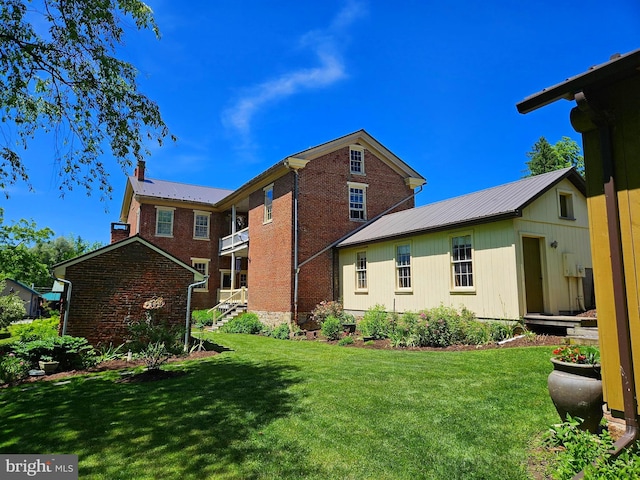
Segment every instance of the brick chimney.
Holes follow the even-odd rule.
[[[145,161],[141,160],[138,160],[138,163],[136,168],[135,169],[134,174],[139,182],[144,182],[145,178]]]
[[[117,223],[111,223],[111,244],[129,237],[130,235],[130,225],[128,224],[116,222]]]

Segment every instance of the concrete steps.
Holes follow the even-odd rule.
[[[567,337],[569,344],[582,345],[593,345],[597,346],[599,344],[599,340],[598,331],[597,327],[591,327],[577,326],[575,327],[567,328]]]
[[[233,319],[242,314],[246,312],[246,306],[238,306],[234,309],[222,317],[216,322],[207,330],[211,331],[215,331]]]

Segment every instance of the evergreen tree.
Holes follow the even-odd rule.
[[[531,151],[526,154],[529,159],[526,163],[527,167],[524,177],[529,177],[552,171],[574,166],[580,174],[584,176],[584,161],[583,157],[580,153],[580,148],[576,142],[568,137],[564,137],[555,144],[551,145],[543,135],[533,146]]]

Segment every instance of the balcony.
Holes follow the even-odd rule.
[[[219,255],[228,255],[232,253],[236,253],[243,250],[248,249],[249,237],[248,227],[244,229],[222,238],[221,238],[219,242]]]

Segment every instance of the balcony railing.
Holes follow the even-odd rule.
[[[246,248],[248,245],[249,240],[249,236],[248,227],[244,229],[222,238],[219,242],[219,251],[220,255],[221,255]]]

